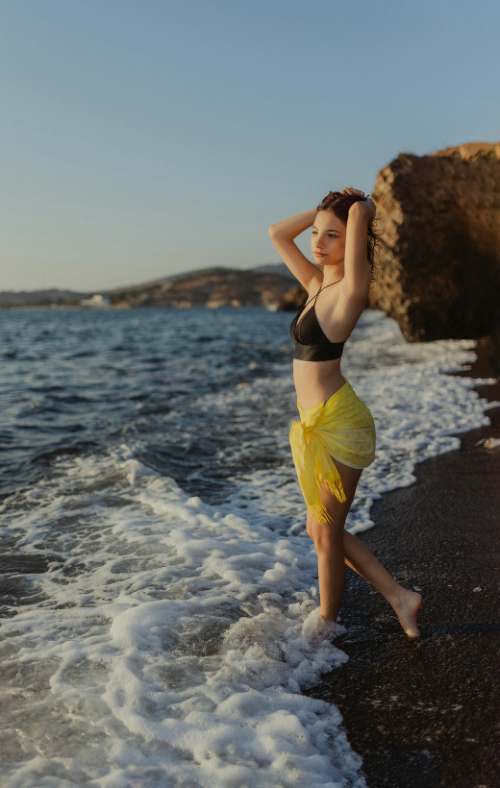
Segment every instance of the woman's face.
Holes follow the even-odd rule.
[[[322,210],[317,213],[312,229],[311,242],[311,248],[314,258],[315,263],[322,266],[340,264],[344,259],[346,230],[346,226],[331,210]]]

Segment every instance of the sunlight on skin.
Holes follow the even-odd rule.
[[[416,618],[422,602],[420,594],[404,588],[398,584],[371,552],[365,544],[344,529],[346,518],[354,497],[355,492],[362,470],[349,468],[339,461],[334,460],[341,476],[346,498],[345,503],[340,503],[328,489],[322,488],[323,500],[333,522],[327,525],[318,523],[310,509],[307,515],[307,533],[314,541],[318,559],[318,570],[320,601],[320,613],[324,620],[336,622],[342,599],[345,582],[345,568],[346,564],[379,591],[393,608],[403,629],[408,636],[415,637],[420,635]]]
[[[346,223],[330,209],[311,210],[288,218],[270,227],[270,236],[283,261],[306,290],[310,298],[321,291],[321,298],[313,305],[318,323],[329,342],[344,342],[354,328],[365,306],[370,284],[370,268],[367,256],[367,229],[375,219],[376,207],[372,199],[359,190],[348,187],[341,192],[363,198],[350,205]],[[411,638],[420,635],[415,619],[422,601],[420,595],[401,587],[362,542],[343,529],[361,473],[361,469],[353,469],[336,460],[347,500],[342,503],[325,487],[321,491],[323,502],[332,520],[328,525],[319,524],[309,508],[307,516],[307,532],[314,541],[317,554],[320,598],[320,614],[325,622],[336,622],[345,585],[346,564],[375,587],[393,607],[404,630]],[[314,362],[293,358],[293,375],[298,401],[303,409],[312,408],[327,400],[342,387],[344,380],[340,370],[341,358]],[[308,260],[294,243],[294,238],[311,226],[311,250],[315,265]]]

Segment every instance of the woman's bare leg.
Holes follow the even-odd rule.
[[[407,635],[414,637],[420,635],[416,619],[422,600],[421,595],[400,586],[370,551],[364,543],[348,532],[344,531],[343,549],[345,560],[348,566],[355,571],[379,591],[389,603],[396,613],[402,627]]]
[[[345,563],[377,589],[394,609],[406,634],[413,637],[420,635],[416,620],[422,602],[420,594],[405,589],[396,582],[364,544],[354,536],[344,530],[345,521],[362,471],[350,468],[335,460],[341,477],[347,501],[341,504],[329,490],[323,491],[323,498],[326,508],[334,522],[327,524],[319,524],[310,509],[308,510],[307,531],[314,541],[318,557],[318,569],[320,600],[320,613],[326,620],[336,621],[340,607],[345,581]]]
[[[308,509],[307,522],[307,532],[314,542],[318,558],[318,571],[320,602],[320,615],[328,621],[336,621],[340,607],[345,583],[345,559],[343,546],[345,521],[354,496],[358,481],[361,474],[360,470],[338,465],[346,497],[346,501],[342,504],[327,488],[322,492],[323,502],[333,522],[322,524],[317,521],[311,509]]]

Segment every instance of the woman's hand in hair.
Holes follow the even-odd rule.
[[[354,212],[362,211],[366,218],[369,226],[373,222],[376,212],[376,206],[373,200],[367,194],[363,199],[352,204],[349,210],[349,215]]]

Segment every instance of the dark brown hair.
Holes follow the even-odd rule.
[[[356,190],[352,190],[350,187],[342,192],[330,192],[317,207],[317,211],[331,211],[347,226],[349,209],[354,203],[365,199],[364,193]],[[367,231],[367,257],[370,268],[371,276],[372,280],[376,278],[376,259],[375,261],[376,247],[380,245],[376,227],[376,216],[368,226]]]

